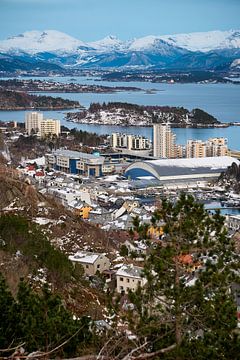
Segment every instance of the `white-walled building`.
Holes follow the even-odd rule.
[[[134,291],[136,291],[139,286],[143,287],[147,282],[147,280],[143,275],[143,269],[142,267],[138,267],[131,264],[132,265],[123,265],[116,273],[117,288],[117,292],[119,293],[123,292],[128,293],[129,290]]]
[[[60,120],[48,119],[43,119],[45,120],[41,121],[40,128],[40,135],[41,137],[45,137],[49,135],[54,135],[59,136],[61,131]]]
[[[43,122],[43,114],[39,112],[27,112],[25,116],[25,128],[29,136],[33,132],[38,133],[40,132],[41,124],[42,120]]]
[[[41,137],[45,137],[49,135],[54,135],[59,136],[61,131],[60,120],[49,119],[45,119],[43,118],[43,114],[39,112],[27,112],[25,116],[25,128],[29,136],[30,135],[31,135],[33,131],[35,133]]]
[[[111,147],[115,149],[119,149],[138,150],[147,150],[151,147],[149,139],[139,135],[126,134],[122,133],[112,133],[111,138]]]
[[[83,266],[85,274],[91,276],[95,275],[98,270],[101,274],[104,270],[108,270],[110,266],[110,262],[109,260],[104,253],[95,253],[83,251],[79,251],[73,255],[69,255],[69,260],[73,262],[73,264],[79,263]]]
[[[177,154],[176,153],[176,136],[171,130],[171,126],[167,123],[163,124],[153,124],[153,156],[157,158],[175,158]]]

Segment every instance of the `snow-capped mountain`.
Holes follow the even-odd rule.
[[[0,41],[0,55],[8,55],[8,64],[11,56],[13,62],[17,60],[29,62],[41,62],[58,65],[64,68],[95,67],[117,67],[134,66],[167,68],[184,69],[188,68],[193,69],[204,69],[227,68],[235,59],[239,59],[240,55],[240,31],[235,30],[223,31],[217,31],[170,35],[155,36],[153,35],[131,40],[123,41],[111,35],[99,40],[91,42],[85,42],[58,31],[52,30],[44,31],[29,31],[19,35]]]
[[[86,44],[80,40],[74,38],[64,33],[58,31],[52,30],[47,30],[42,32],[40,31],[29,31],[9,38],[0,42],[0,52],[14,52],[18,51],[25,52],[31,54],[42,52],[75,52],[79,47],[86,46]]]
[[[108,51],[113,50],[111,51],[116,51],[125,50],[126,48],[127,43],[123,41],[122,41],[115,36],[111,35],[108,36],[100,40],[88,43],[88,45],[97,50],[101,52]]]
[[[198,32],[185,34],[167,35],[158,37],[173,45],[187,49],[191,51],[196,51],[207,52],[215,50],[226,49],[231,49],[240,48],[240,31],[236,30],[231,30],[227,31],[220,31]]]

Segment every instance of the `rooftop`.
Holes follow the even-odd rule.
[[[88,159],[104,159],[104,157],[86,153],[82,152],[68,150],[62,149],[58,149],[53,152],[54,155],[59,156],[70,157],[68,158],[77,159],[81,158]]]
[[[137,278],[141,279],[143,274],[143,269],[142,267],[138,267],[131,264],[132,265],[124,265],[117,271],[116,275],[119,276],[125,276],[130,277]]]
[[[131,175],[131,177],[139,179],[140,176],[142,182],[144,176],[153,176],[159,180],[163,180],[167,176],[172,176],[174,177],[187,175],[190,179],[191,175],[195,177],[198,175],[210,174],[215,175],[220,173],[226,170],[234,162],[239,165],[240,163],[238,160],[229,156],[223,156],[221,157],[190,158],[176,159],[163,159],[148,161],[136,162],[130,165],[126,170],[126,176]]]
[[[94,263],[100,256],[104,256],[106,254],[102,253],[96,253],[81,251],[79,251],[73,255],[70,255],[69,258],[70,261],[84,263],[90,264],[94,264]]]

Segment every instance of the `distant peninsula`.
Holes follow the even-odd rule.
[[[67,113],[66,118],[68,121],[85,124],[109,125],[126,126],[152,126],[153,123],[162,123],[169,122],[172,127],[180,127],[184,128],[189,127],[196,128],[201,127],[205,128],[214,127],[224,127],[229,125],[227,124],[220,123],[215,117],[200,109],[194,109],[190,111],[182,107],[156,106],[145,106],[133,104],[116,102],[109,102],[108,104],[92,103],[89,108],[76,112]]]
[[[46,81],[35,79],[34,80],[30,79],[25,80],[25,79],[11,79],[7,80],[0,80],[0,89],[11,90],[15,91],[36,92],[43,92],[66,93],[112,93],[122,91],[139,91],[143,90],[137,87],[123,86],[106,86],[98,85],[82,84],[74,83],[75,79],[71,79],[74,81],[69,83],[65,83],[54,81]]]
[[[43,96],[35,95],[31,95],[25,92],[12,91],[0,89],[0,110],[28,110],[32,109],[47,110],[60,110],[65,109],[80,108],[81,106],[79,102],[61,98],[59,97]]]

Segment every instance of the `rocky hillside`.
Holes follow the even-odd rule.
[[[142,106],[134,104],[114,102],[104,104],[95,103],[91,104],[88,110],[84,110],[79,112],[75,112],[67,113],[67,120],[80,123],[128,126],[152,126],[153,123],[159,123],[168,122],[175,127],[210,127],[220,123],[219,121],[211,115],[199,109],[194,109],[190,111],[182,107],[156,106]]]
[[[0,271],[4,276],[13,294],[16,293],[20,279],[23,278],[32,284],[35,289],[39,289],[44,283],[48,283],[51,289],[63,297],[68,307],[73,309],[75,313],[80,315],[85,314],[101,318],[104,302],[103,292],[93,288],[82,277],[81,268],[76,273],[66,256],[80,249],[85,249],[102,252],[107,250],[111,255],[111,249],[116,248],[121,241],[121,233],[107,233],[82,221],[50,197],[39,194],[29,182],[19,178],[17,172],[9,170],[1,165],[0,172]]]
[[[221,174],[219,179],[218,182],[220,186],[224,186],[226,189],[231,190],[232,190],[237,193],[240,193],[240,166],[239,166],[235,163],[233,163],[227,170],[227,171]]]

